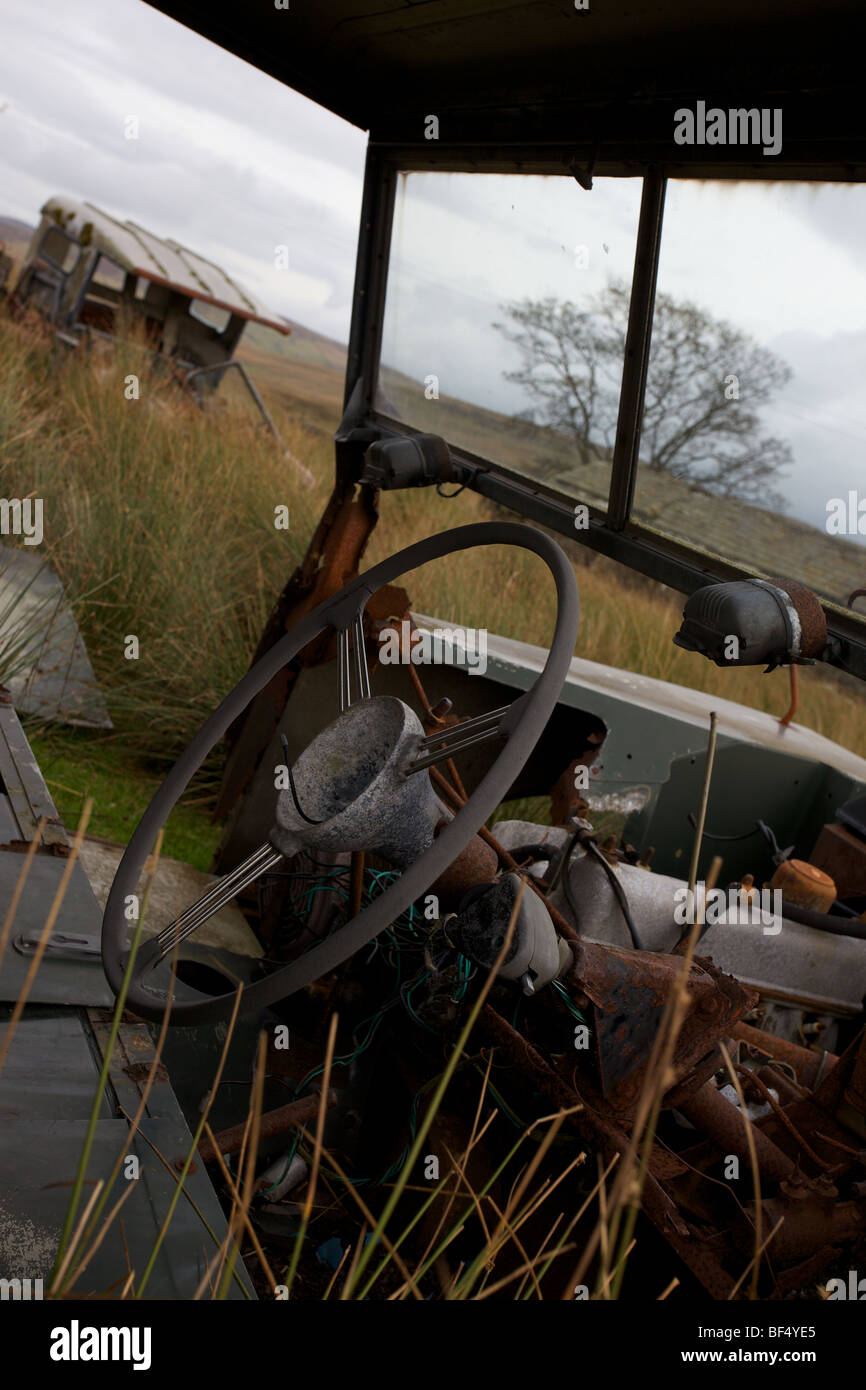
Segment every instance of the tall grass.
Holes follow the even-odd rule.
[[[317,495],[297,486],[292,466],[270,434],[255,428],[243,408],[201,410],[161,372],[155,372],[147,351],[134,341],[121,343],[113,353],[72,356],[53,375],[46,371],[46,345],[38,330],[0,323],[0,478],[7,497],[34,492],[44,500],[45,550],[73,601],[98,588],[92,600],[76,606],[76,615],[114,719],[132,741],[172,755],[243,672],[274,597],[300,557],[327,492],[326,458],[317,461],[322,484]],[[274,528],[275,506],[290,506],[290,531]],[[139,378],[139,400],[126,398],[131,376]],[[138,639],[138,659],[128,657],[130,636]]]
[[[201,410],[134,339],[86,355],[82,348],[49,371],[50,340],[40,327],[0,321],[0,486],[5,497],[35,495],[44,498],[45,552],[67,589],[115,723],[130,747],[170,760],[244,671],[272,603],[301,557],[332,486],[334,448],[327,436],[310,431],[301,406],[289,411],[291,363],[278,399],[267,398],[285,446],[257,425],[249,408],[230,391]],[[721,670],[673,646],[682,599],[570,544],[581,584],[582,612],[578,655],[724,696],[781,716],[788,704],[787,674]],[[552,634],[554,618],[554,588],[537,556],[497,546],[436,562],[405,579],[415,608],[544,646]],[[427,489],[384,494],[365,565],[435,531],[495,515],[491,503],[467,491],[447,504]],[[825,670],[804,668],[797,720],[866,755],[866,708],[855,687]],[[275,528],[275,507],[290,507],[290,531]],[[312,470],[314,484],[299,476],[286,448]],[[129,636],[138,637],[139,658],[126,658]],[[132,375],[139,379],[139,399],[127,399]]]

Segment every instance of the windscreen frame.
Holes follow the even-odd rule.
[[[445,437],[465,486],[530,520],[586,545],[686,595],[709,583],[733,579],[770,578],[769,571],[736,563],[690,542],[684,543],[632,517],[638,471],[643,403],[652,342],[653,317],[664,223],[665,196],[669,179],[707,178],[703,168],[596,161],[590,153],[561,147],[446,147],[436,149],[370,142],[367,150],[344,397],[346,418],[337,436],[344,435],[350,414],[352,426],[382,438],[412,437],[422,432],[376,408],[398,176],[411,172],[541,174],[571,178],[590,191],[594,177],[642,177],[642,191],[631,282],[622,379],[606,514],[589,504],[589,526],[575,530],[575,505],[584,499],[517,474],[494,459],[476,455]],[[819,595],[828,620],[829,662],[866,679],[866,618]],[[842,165],[804,165],[773,165],[773,181],[787,177],[798,181],[863,183]],[[754,164],[740,158],[717,162],[713,179],[769,181]]]

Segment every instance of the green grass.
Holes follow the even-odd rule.
[[[87,834],[126,844],[162,778],[144,759],[130,753],[121,742],[83,731],[43,726],[39,730],[27,729],[29,741],[65,826],[74,831],[86,798],[93,797],[94,807]],[[182,802],[171,815],[165,830],[163,853],[207,872],[221,829],[211,820],[205,805]],[[196,801],[196,793],[191,789],[191,801]]]

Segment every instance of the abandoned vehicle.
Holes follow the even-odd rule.
[[[212,262],[172,240],[162,239],[131,221],[122,221],[90,203],[56,197],[47,200],[12,295],[13,307],[34,309],[54,325],[59,343],[73,348],[95,336],[114,338],[121,310],[129,314],[132,324],[140,323],[155,353],[171,361],[180,371],[182,380],[199,392],[214,391],[229,368],[237,369],[267,424],[268,416],[243,364],[233,357],[248,322],[258,323],[286,336],[291,328]]]
[[[164,1],[155,7],[369,132],[351,328],[332,494],[303,561],[277,597],[244,679],[223,699],[163,783],[128,842],[101,915],[78,863],[24,1009],[0,1095],[35,1089],[31,1119],[6,1125],[6,1221],[57,1231],[69,1193],[44,1188],[62,1150],[71,1168],[86,1126],[79,1106],[44,1145],[56,1096],[38,1076],[38,1059],[62,1044],[66,1073],[81,1090],[107,1068],[89,1175],[105,1178],[125,1146],[141,1159],[142,1184],[124,1208],[130,1267],[143,1268],[179,1173],[213,1229],[208,1248],[182,1202],[149,1274],[149,1296],[193,1298],[223,1238],[244,1168],[251,1093],[259,1151],[229,1296],[287,1297],[262,1271],[290,1266],[311,1298],[349,1271],[362,1298],[412,1292],[404,1258],[427,1298],[489,1280],[492,1296],[600,1297],[726,1299],[822,1299],[866,1258],[866,758],[795,722],[798,668],[821,664],[862,702],[866,660],[862,546],[823,527],[827,486],[818,456],[808,477],[811,522],[767,503],[768,481],[746,498],[721,473],[678,479],[655,463],[653,353],[666,345],[673,262],[699,279],[726,247],[714,237],[712,191],[755,236],[768,198],[825,188],[863,213],[866,172],[853,4],[814,16],[788,0],[576,9],[571,3],[382,5],[336,0],[283,11]],[[555,232],[569,265],[585,206],[610,210],[611,237],[592,241],[592,257],[626,238],[632,285],[611,291],[618,357],[607,445],[581,460],[558,426],[454,384],[436,395],[463,335],[473,362],[486,356],[474,294],[459,273],[458,223],[498,273],[545,242],[532,210],[577,209]],[[70,332],[109,324],[114,303],[140,302],[187,364],[211,365],[232,352],[245,319],[268,320],[232,286],[198,296],[185,251],[162,273],[159,249],[88,209],[48,204],[26,286]],[[586,552],[678,594],[683,617],[666,635],[700,670],[711,661],[730,674],[730,699],[576,656]],[[411,575],[426,563],[482,565],[494,545],[556,596],[554,630],[530,644],[485,631],[484,663],[412,659],[454,615],[419,612]],[[11,706],[0,704],[4,895],[46,818],[0,971],[8,1006],[22,988],[71,847]],[[141,914],[160,829],[213,749],[224,750],[215,883],[173,919]],[[775,145],[682,143],[674,116],[697,105],[784,113]],[[394,492],[426,487],[439,522],[407,549],[388,526]],[[737,701],[740,679],[782,667],[791,675],[792,709],[770,714]],[[77,1280],[78,1291],[107,1289],[126,1268],[113,1230]],[[231,902],[243,908],[246,936],[202,943],[200,931]],[[803,272],[792,243],[760,264],[756,280],[776,269],[797,301]],[[452,528],[448,505],[463,490],[487,499],[490,520]],[[231,314],[223,339],[189,315],[197,297]],[[110,294],[92,286],[104,255],[126,275]],[[364,568],[373,528],[392,539],[390,558]],[[20,1275],[49,1274],[57,1241],[48,1239]],[[536,1210],[519,1184],[527,1162],[548,1194]],[[327,1181],[326,1214],[308,1237],[309,1204]],[[424,353],[401,352],[407,324],[422,323]],[[393,1259],[387,1225],[397,1199],[404,1242]],[[495,1212],[521,1221],[519,1243],[503,1236]],[[823,274],[845,297],[843,256]],[[619,1214],[609,1247],[599,1202]]]

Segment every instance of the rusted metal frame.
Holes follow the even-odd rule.
[[[31,842],[36,835],[39,820],[45,818],[40,847],[48,852],[61,853],[68,849],[68,838],[13,705],[7,693],[0,688],[0,781],[21,832],[21,842]]]
[[[219,363],[197,367],[186,373],[183,384],[189,386],[193,379],[199,376],[225,372],[230,369],[236,369],[239,373],[262,417],[265,424],[278,441],[282,442],[281,437],[268,411],[258,390],[242,362],[233,358]]]
[[[318,1093],[262,1114],[259,1129],[260,1140],[269,1138],[286,1133],[290,1129],[308,1123],[317,1117],[323,1101]],[[214,1135],[215,1144],[203,1140],[199,1145],[199,1156],[204,1163],[214,1162],[218,1151],[227,1157],[240,1152],[248,1133],[248,1123],[241,1123]],[[337,1096],[335,1090],[329,1090],[325,1102],[327,1109],[336,1104]]]
[[[564,1082],[537,1050],[522,1037],[489,1003],[482,1010],[481,1022],[492,1042],[501,1047],[520,1069],[560,1108],[565,1109],[580,1103],[581,1108],[568,1117],[567,1123],[587,1145],[591,1146],[608,1161],[619,1155],[623,1158],[631,1146],[627,1134],[598,1111],[577,1088]],[[693,1239],[691,1230],[680,1214],[674,1201],[651,1171],[646,1171],[641,1196],[641,1206],[648,1217],[715,1297],[726,1297],[733,1280]]]
[[[291,577],[272,612],[251,661],[251,667],[296,623],[322,600],[335,592],[356,575],[368,540],[378,518],[377,493],[363,487],[357,491],[349,480],[337,483],[302,562]],[[264,751],[277,728],[300,669],[307,664],[316,664],[328,658],[335,634],[326,633],[304,650],[292,664],[279,672],[226,735],[229,747],[215,813],[219,817],[227,815],[250,782]]]
[[[616,531],[621,531],[630,517],[639,463],[639,446],[649,359],[666,187],[666,178],[660,171],[648,171],[644,179],[635,253],[617,424],[614,447],[607,515],[607,526]]]
[[[364,440],[359,438],[346,417],[336,437],[336,484],[301,566],[294,573],[273,610],[250,664],[254,664],[304,613],[356,575],[369,536],[378,518],[376,491],[364,487],[355,495]],[[393,168],[378,151],[369,150],[366,164],[344,398],[344,411],[351,401],[356,418],[371,410],[377,381],[394,202],[395,175]],[[215,813],[225,817],[251,780],[261,756],[275,730],[301,667],[328,659],[331,637],[323,635],[261,693],[226,737],[229,748]]]

